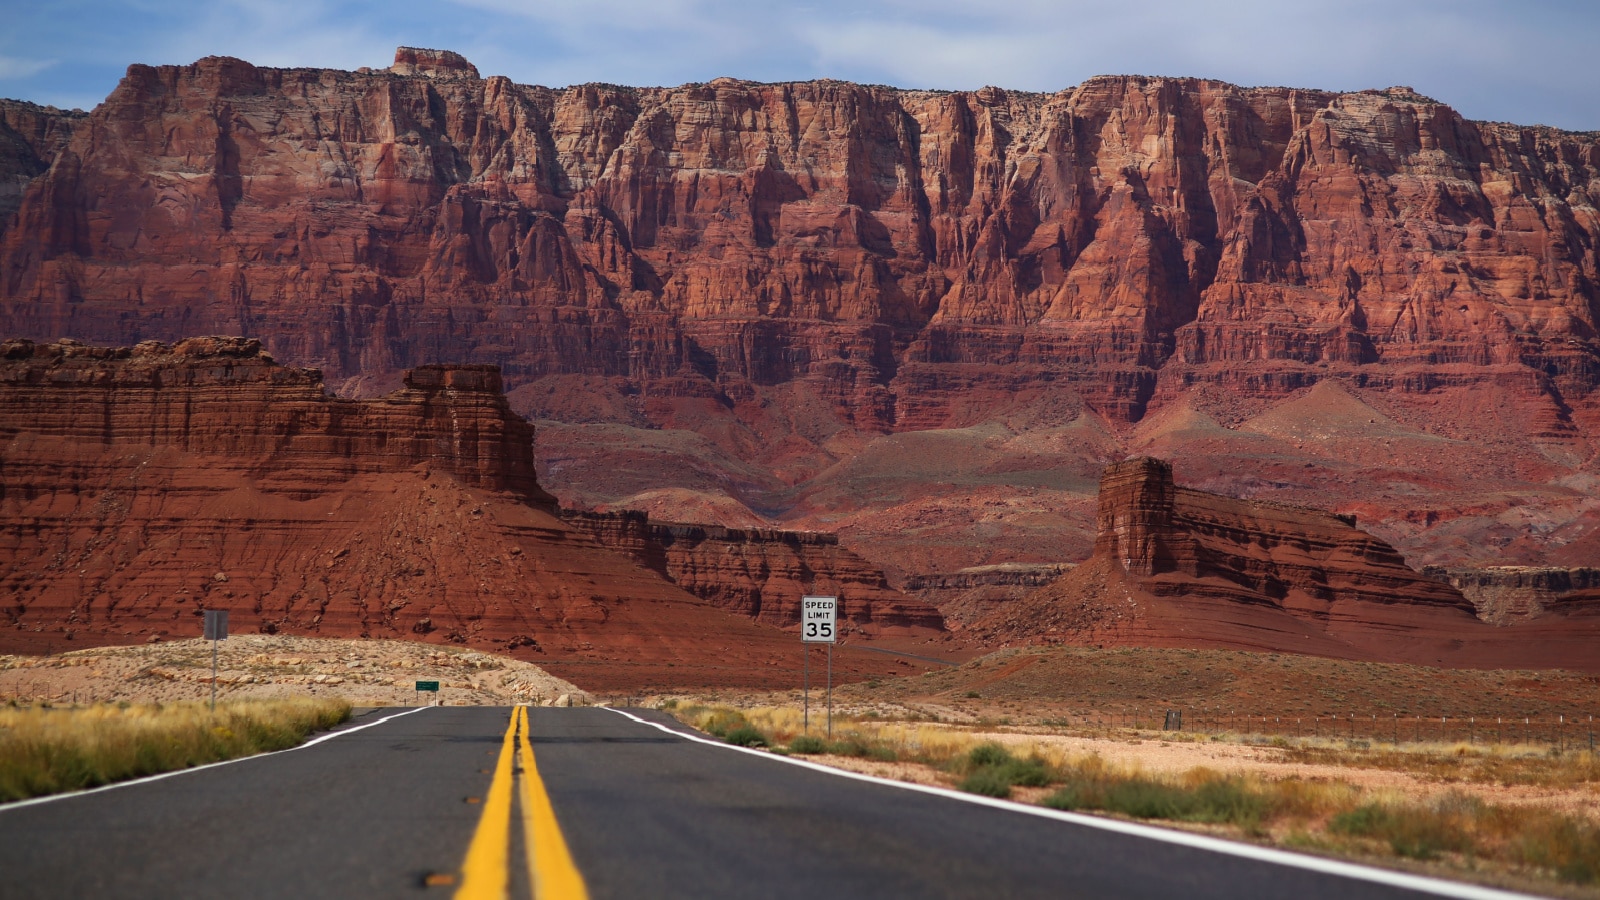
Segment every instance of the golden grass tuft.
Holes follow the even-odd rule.
[[[312,732],[329,728],[349,718],[351,704],[337,699],[297,698],[291,699],[219,703],[214,714],[205,703],[196,701],[164,704],[107,704],[74,708],[25,707],[0,708],[0,802],[81,789],[297,745]]]
[[[1152,775],[1094,754],[1073,754],[1056,746],[1020,743],[1002,747],[952,727],[835,716],[833,740],[824,742],[818,719],[804,736],[798,709],[689,706],[672,711],[686,723],[716,735],[756,735],[779,751],[856,756],[931,766],[953,787],[992,796],[1011,796],[1013,786],[1050,788],[1033,799],[1055,808],[1103,812],[1130,817],[1232,827],[1253,838],[1341,855],[1442,859],[1466,870],[1493,863],[1525,875],[1583,885],[1600,884],[1600,824],[1593,818],[1548,808],[1492,804],[1462,788],[1422,803],[1392,791],[1364,789],[1347,781],[1231,775],[1200,767],[1172,776]],[[1572,786],[1595,782],[1600,765],[1589,753],[1531,753],[1528,748],[1460,744],[1376,750],[1310,741],[1280,744],[1294,759],[1346,766],[1371,766],[1419,772],[1449,782]]]

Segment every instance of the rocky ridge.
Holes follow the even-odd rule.
[[[891,588],[882,572],[859,556],[839,545],[837,535],[650,521],[643,512],[599,513],[567,512],[562,517],[571,526],[667,577],[671,582],[716,605],[775,627],[799,630],[801,597],[807,594],[830,595],[839,598],[839,635],[932,637],[944,631],[943,617],[937,608]]]
[[[1007,563],[966,568],[950,573],[918,574],[904,579],[904,590],[937,607],[950,625],[960,627],[995,615],[1008,604],[1059,578],[1073,568],[1073,564],[1033,564]]]
[[[1541,567],[1509,566],[1478,568],[1430,566],[1423,569],[1423,573],[1449,582],[1473,602],[1480,619],[1501,626],[1546,616],[1600,615],[1600,569],[1588,567]]]
[[[196,337],[170,346],[153,341],[122,349],[10,341],[0,347],[0,589],[9,599],[0,612],[0,649],[33,652],[197,634],[202,609],[230,609],[235,632],[410,639],[511,652],[589,687],[628,688],[652,684],[766,684],[791,662],[793,638],[711,606],[563,523],[533,474],[531,426],[509,410],[492,366],[422,367],[405,374],[403,388],[372,401],[328,397],[317,371],[280,366],[253,339]],[[847,653],[847,669],[891,669]]]
[[[950,421],[952,389],[1071,390],[1109,417],[1139,419],[1160,387],[1206,382],[1277,393],[1337,371],[1459,363],[1476,379],[1545,372],[1533,389],[1581,398],[1596,386],[1600,149],[1594,136],[1471,121],[1404,88],[1343,94],[1170,78],[1102,77],[1056,94],[903,91],[828,81],[760,85],[728,79],[667,90],[590,85],[554,90],[486,78],[456,53],[401,48],[389,70],[268,69],[221,57],[185,66],[132,66],[115,92],[50,157],[0,247],[5,329],[17,335],[174,339],[196,331],[265,335],[277,354],[341,378],[394,375],[439,353],[501,365],[516,385],[551,376],[617,377],[653,396],[749,402],[783,384],[806,383],[846,422],[878,428],[924,428]]]
[[[1105,462],[1141,451],[1218,461],[1207,485],[1355,512],[1413,559],[1450,564],[1582,562],[1600,531],[1595,479],[1600,151],[1595,135],[1475,121],[1405,88],[1346,93],[1238,86],[1202,79],[1107,76],[1055,93],[905,91],[831,81],[761,84],[726,79],[674,88],[534,87],[480,74],[457,54],[403,47],[387,70],[271,69],[220,57],[172,67],[133,66],[107,102],[84,118],[37,111],[0,153],[25,182],[0,236],[0,334],[128,344],[209,332],[257,335],[283,360],[321,368],[341,393],[371,397],[399,387],[403,370],[442,360],[500,365],[515,410],[557,424],[540,451],[558,458],[605,429],[699,441],[681,458],[625,440],[600,473],[578,467],[549,472],[545,487],[595,508],[664,488],[704,496],[651,512],[676,521],[725,504],[731,525],[765,517],[789,527],[842,531],[852,548],[899,573],[1009,561],[1060,562],[1087,550],[1094,476]],[[1014,433],[965,484],[930,466],[865,494],[838,480],[879,440],[934,432],[986,441],[980,427]],[[1236,435],[1235,426],[1333,385],[1377,413],[1315,439],[1292,429]],[[958,523],[935,546],[903,537],[934,514]],[[1057,442],[1073,423],[1101,435],[1066,449]],[[1482,455],[1468,484],[1452,459]],[[1369,481],[1396,488],[1373,499]]]
[[[1170,463],[1142,456],[1109,466],[1102,477],[1095,549],[1090,559],[1057,581],[975,625],[973,630],[990,638],[1028,642],[1207,647],[1296,652],[1340,658],[1472,667],[1574,668],[1594,672],[1600,664],[1590,648],[1600,629],[1600,618],[1575,618],[1500,629],[1478,620],[1473,602],[1445,580],[1411,570],[1389,544],[1355,527],[1355,518],[1285,504],[1235,499],[1176,485]]]

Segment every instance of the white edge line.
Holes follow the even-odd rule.
[[[116,782],[82,790],[53,794],[0,804],[0,814],[10,810],[137,785],[241,762],[304,749],[329,740],[382,724],[387,721],[434,707],[418,707],[384,717],[375,721],[327,733],[298,745],[280,750],[254,754],[192,767],[172,770],[130,780]]]
[[[1143,838],[1269,863],[1464,900],[1535,900],[1535,896],[1384,869],[1146,825],[1040,807],[933,786],[896,781],[748,748],[690,734],[641,718],[620,709],[606,707],[611,712],[687,740],[842,777]]]

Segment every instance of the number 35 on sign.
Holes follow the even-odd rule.
[[[837,598],[830,596],[804,596],[802,600],[802,638],[804,642],[813,642],[836,643],[836,618]]]

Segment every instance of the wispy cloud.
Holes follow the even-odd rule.
[[[259,0],[57,0],[18,8],[0,37],[0,91],[40,100],[55,96],[104,97],[128,62],[185,63],[204,55],[235,55],[265,65],[351,67],[387,65],[394,46],[405,44],[458,50],[486,72],[554,86],[591,81],[667,86],[728,75],[764,81],[829,77],[915,87],[972,88],[988,84],[1043,92],[1065,89],[1095,74],[1124,73],[1202,76],[1243,83],[1350,89],[1407,84],[1478,117],[1600,129],[1600,92],[1593,90],[1593,47],[1600,44],[1600,4],[1587,0],[1147,0],[1132,5],[1097,0],[1018,0],[988,5],[962,0],[803,0],[795,4],[738,0]]]
[[[42,72],[56,64],[57,60],[49,59],[39,60],[0,55],[0,80],[28,78]]]

